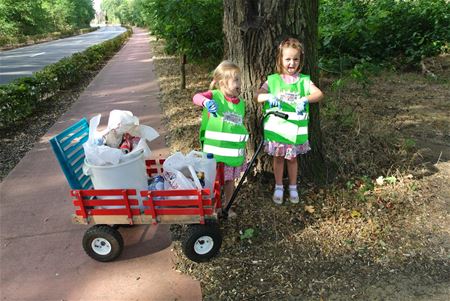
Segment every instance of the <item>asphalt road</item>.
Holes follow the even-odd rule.
[[[126,31],[125,28],[118,26],[105,26],[93,32],[85,34],[67,38],[34,45],[0,52],[0,84],[6,84],[17,78],[31,76],[33,73],[42,69],[46,66],[57,62],[63,58],[84,50],[91,46],[113,38]]]

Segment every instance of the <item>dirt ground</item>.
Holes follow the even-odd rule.
[[[204,300],[271,300],[275,299],[290,300],[450,300],[450,294],[450,115],[450,57],[438,57],[431,61],[436,80],[417,73],[400,73],[385,71],[361,81],[344,78],[338,87],[334,78],[324,75],[320,84],[327,96],[320,108],[327,164],[336,176],[330,185],[318,187],[306,182],[301,182],[302,201],[297,205],[287,204],[276,206],[271,201],[273,179],[257,175],[248,180],[239,195],[236,211],[239,218],[221,222],[223,241],[220,254],[208,263],[197,264],[186,259],[182,253],[179,241],[185,230],[185,226],[172,226],[175,242],[176,269],[201,281]],[[210,70],[194,65],[187,65],[187,89],[183,91],[179,89],[178,60],[164,54],[162,42],[152,41],[155,52],[154,59],[162,92],[161,104],[170,133],[168,140],[172,151],[188,151],[199,148],[197,138],[201,109],[192,105],[193,93],[208,89]]]

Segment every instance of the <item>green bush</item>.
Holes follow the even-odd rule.
[[[379,0],[375,1],[367,0],[323,0],[320,7],[319,24],[320,54],[323,64],[334,69],[343,69],[351,67],[362,60],[369,61],[373,63],[386,62],[396,62],[403,65],[413,66],[418,64],[422,58],[436,55],[444,51],[448,51],[448,46],[450,35],[450,6],[447,0]]]
[[[146,22],[149,26],[153,34],[165,40],[168,53],[186,54],[188,58],[199,61],[200,60],[221,58],[223,53],[223,35],[222,28],[223,2],[219,0],[193,0],[177,1],[155,0],[153,1],[146,1],[143,8],[147,14]]]
[[[22,120],[31,114],[38,108],[40,103],[53,96],[61,90],[70,88],[76,84],[92,71],[96,70],[109,58],[116,52],[130,35],[132,30],[130,30],[113,39],[91,47],[81,53],[77,53],[54,64],[48,66],[36,73],[31,77],[20,78],[9,84],[0,86],[0,128],[6,128],[12,125],[16,122]]]
[[[3,86],[0,87],[0,128],[8,125],[31,114],[35,108],[39,100],[38,86],[34,78],[23,78],[15,81],[15,83]]]

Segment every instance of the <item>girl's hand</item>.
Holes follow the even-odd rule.
[[[267,101],[269,104],[271,108],[276,107],[280,107],[280,102],[276,96],[272,94],[267,94],[269,95]]]
[[[297,115],[300,115],[304,113],[306,109],[306,105],[308,102],[308,98],[306,97],[302,97],[297,103],[296,107],[296,111]]]
[[[217,106],[214,100],[210,99],[204,101],[203,105],[208,111],[210,113],[214,115],[214,117],[217,117]]]

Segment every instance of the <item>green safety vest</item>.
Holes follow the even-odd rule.
[[[245,160],[245,148],[248,137],[248,133],[243,123],[245,112],[245,103],[241,99],[238,105],[234,104],[226,100],[223,94],[218,90],[212,90],[213,98],[217,106],[217,117],[214,117],[211,113],[208,119],[208,112],[206,108],[203,109],[202,117],[202,121],[200,129],[200,141],[204,152],[213,154],[217,162],[223,162],[230,166],[239,166],[243,164]]]
[[[273,111],[280,111],[289,115],[287,120],[271,115],[264,121],[264,133],[266,141],[297,145],[302,144],[308,141],[309,104],[305,104],[305,113],[298,115],[295,109],[300,98],[310,94],[310,85],[311,83],[309,75],[299,74],[299,80],[292,84],[286,84],[279,74],[273,74],[268,76],[268,92],[278,97],[281,101],[281,110],[277,107],[273,108],[266,102],[264,104],[264,112]]]

